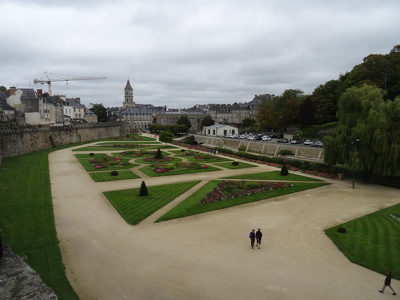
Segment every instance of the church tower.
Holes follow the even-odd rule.
[[[129,79],[128,78],[124,91],[124,97],[123,108],[130,108],[135,107],[135,103],[133,100],[134,96],[133,95],[133,89],[130,83]]]

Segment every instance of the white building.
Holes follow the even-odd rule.
[[[210,136],[219,136],[221,137],[229,135],[233,135],[238,134],[238,128],[228,125],[220,124],[217,124],[209,126],[204,126],[203,129],[203,135]]]

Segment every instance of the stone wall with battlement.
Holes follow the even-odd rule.
[[[80,142],[87,142],[92,140],[122,136],[125,136],[130,133],[130,128],[128,123],[124,122],[117,122],[113,123],[81,124],[73,127],[34,129],[12,130],[6,130],[0,131],[0,158],[15,156],[32,152]]]

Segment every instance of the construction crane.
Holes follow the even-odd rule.
[[[91,80],[106,79],[106,77],[105,76],[93,77],[72,77],[54,78],[50,78],[49,74],[50,75],[58,75],[65,76],[65,75],[49,73],[48,72],[44,72],[44,73],[47,78],[47,80],[42,80],[34,79],[33,82],[35,84],[41,83],[42,84],[47,83],[48,85],[48,92],[51,97],[52,94],[51,83],[54,82],[66,81],[68,84],[68,81],[87,80]]]

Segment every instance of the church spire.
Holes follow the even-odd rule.
[[[123,108],[126,108],[135,107],[135,103],[133,99],[134,98],[133,93],[133,89],[130,83],[129,79],[128,78],[124,91],[124,97]]]

